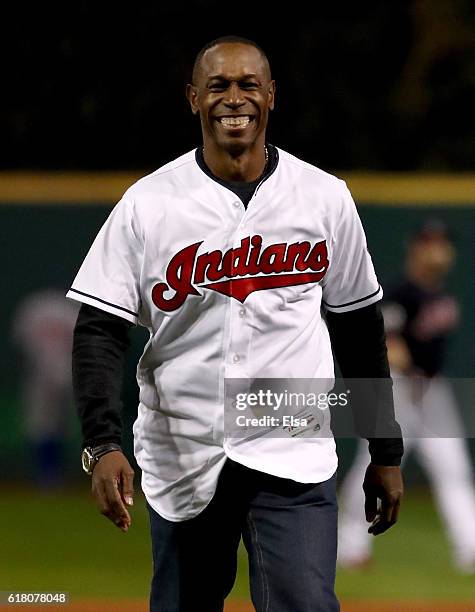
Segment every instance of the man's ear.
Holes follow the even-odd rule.
[[[268,98],[268,106],[270,110],[274,110],[275,94],[276,87],[275,83],[275,80],[272,80],[269,85]]]
[[[196,87],[191,84],[187,84],[186,87],[186,96],[190,104],[193,114],[198,114],[199,110],[197,103],[197,92]]]

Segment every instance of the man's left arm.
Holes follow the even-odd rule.
[[[401,430],[395,418],[391,378],[388,361],[383,318],[378,302],[364,307],[341,313],[327,311],[326,318],[334,353],[342,375],[351,391],[353,416],[356,429],[359,435],[368,439],[371,462],[367,468],[363,486],[365,494],[365,507],[366,519],[372,523],[368,531],[374,535],[382,533],[396,523],[403,494],[403,483],[400,467],[403,450],[403,443]],[[377,507],[379,498],[381,506]]]

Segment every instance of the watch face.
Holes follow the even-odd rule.
[[[94,458],[92,453],[92,449],[88,448],[85,448],[82,453],[82,466],[84,471],[88,474],[92,474],[92,469],[94,465]]]

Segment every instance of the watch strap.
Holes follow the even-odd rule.
[[[91,451],[96,461],[101,457],[106,454],[110,452],[117,451],[122,451],[121,446],[115,443],[106,443],[93,447],[92,447]]]
[[[92,475],[93,470],[99,459],[104,455],[110,452],[117,451],[122,451],[121,445],[114,443],[105,443],[92,447],[90,446],[83,449],[82,457],[82,461],[83,469],[88,475]]]

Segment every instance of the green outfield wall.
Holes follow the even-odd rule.
[[[0,174],[0,256],[4,271],[0,326],[0,463],[3,467],[0,477],[26,474],[28,459],[22,434],[21,411],[18,393],[22,383],[18,357],[11,342],[11,323],[18,303],[29,293],[45,287],[54,287],[66,291],[96,234],[125,187],[136,177],[128,174],[86,175],[43,175],[12,173]],[[461,325],[450,344],[446,371],[451,377],[473,377],[475,362],[475,176],[379,175],[350,174],[345,177],[357,201],[376,269],[383,287],[388,286],[399,276],[404,264],[404,248],[409,235],[416,225],[429,217],[441,218],[452,230],[456,240],[457,261],[449,286],[461,303]],[[127,361],[124,391],[126,430],[133,420],[136,407],[135,364],[146,336],[143,329],[133,333],[133,345]],[[71,458],[75,455],[79,438],[77,430],[70,439]],[[130,449],[131,441],[128,433],[126,443]]]

